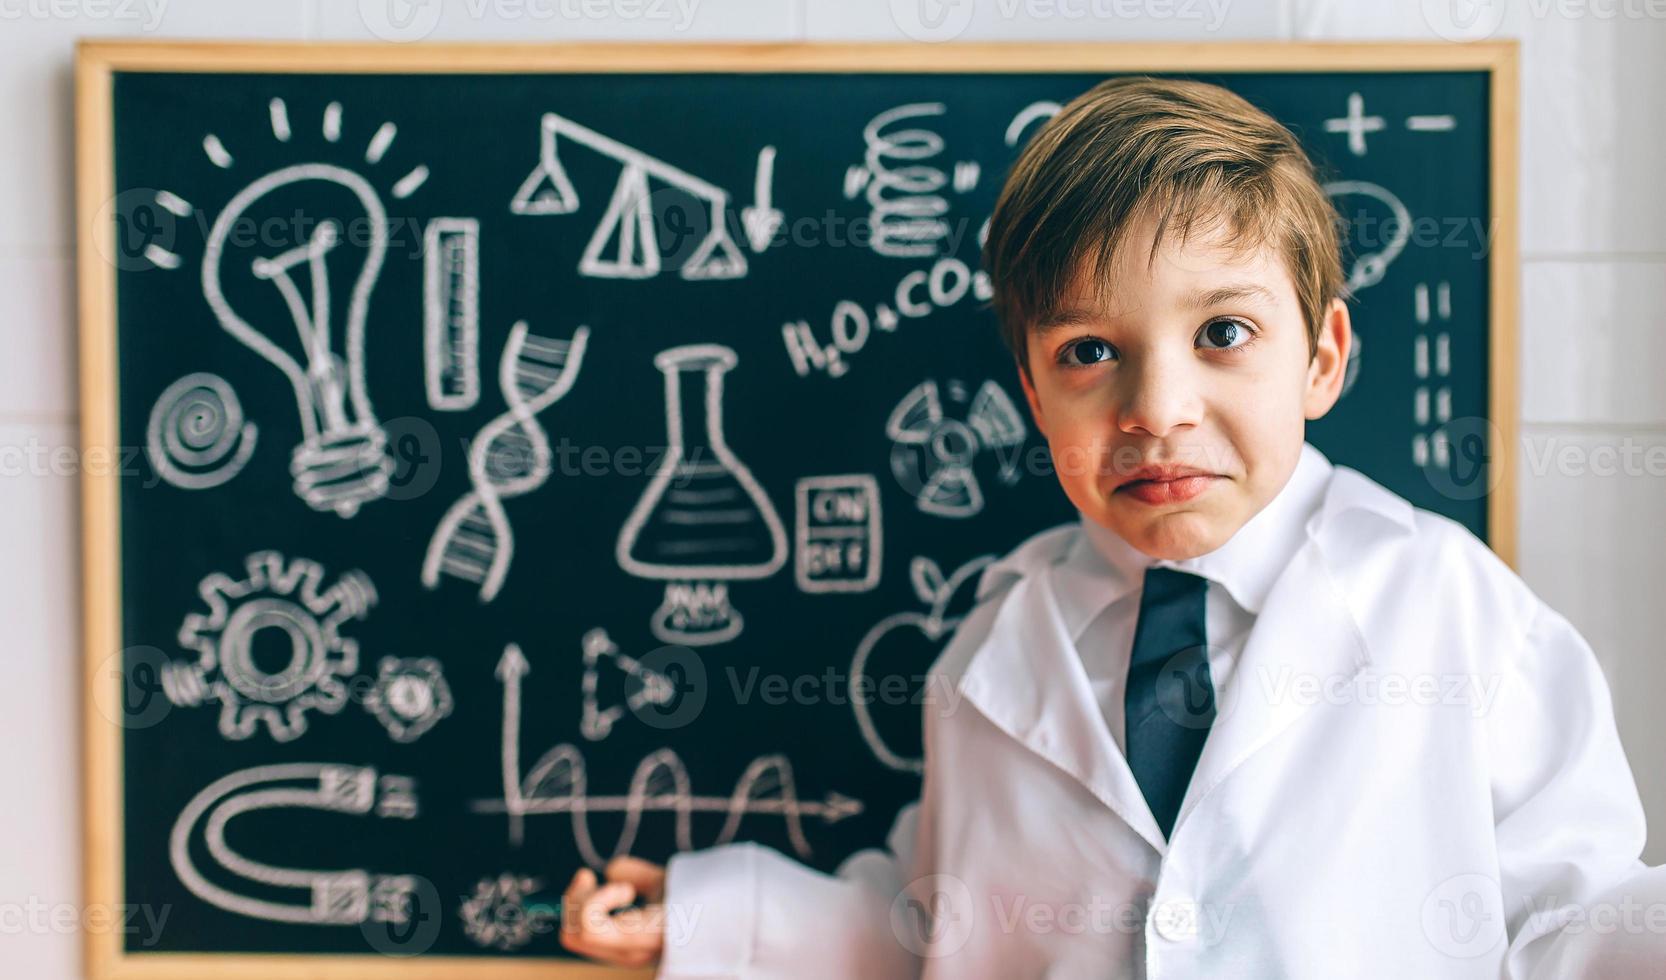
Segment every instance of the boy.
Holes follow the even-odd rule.
[[[1304,420],[1322,417],[1339,396],[1351,337],[1332,208],[1292,134],[1236,95],[1201,82],[1129,78],[1108,81],[1070,103],[1025,148],[999,196],[985,250],[997,311],[1033,415],[1081,521],[1036,535],[984,572],[976,605],[933,666],[930,690],[964,695],[926,710],[922,797],[899,814],[885,849],[863,851],[826,876],[752,843],[675,855],[665,870],[631,858],[613,862],[604,886],[582,869],[567,890],[564,945],[625,966],[660,962],[660,978],[1486,977],[1659,976],[1666,964],[1666,877],[1639,862],[1645,823],[1598,666],[1584,640],[1461,525],[1413,506],[1304,443]],[[654,904],[608,915],[640,894]]]

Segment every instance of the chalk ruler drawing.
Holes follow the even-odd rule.
[[[973,470],[973,461],[981,450],[1016,450],[1000,456],[1000,479],[1009,486],[1021,477],[1018,454],[1028,434],[1021,412],[996,382],[987,379],[972,398],[963,420],[947,415],[937,381],[927,379],[908,392],[895,407],[886,422],[885,433],[893,440],[891,466],[894,477],[916,500],[918,508],[925,513],[952,518],[969,518],[981,512],[985,499]],[[957,381],[948,382],[950,402],[964,405],[966,401],[964,385]]]
[[[803,477],[796,483],[795,582],[804,593],[867,592],[878,586],[882,568],[882,518],[877,480],[870,473]]]
[[[981,168],[976,161],[955,162],[952,174],[928,162],[942,153],[945,145],[942,135],[925,127],[894,129],[893,125],[946,113],[944,103],[914,103],[891,108],[872,118],[863,130],[865,150],[862,164],[846,169],[843,192],[850,200],[863,195],[870,208],[871,235],[870,246],[876,254],[897,258],[919,258],[936,256],[952,229],[946,217],[951,206],[942,192],[946,187],[962,194],[976,188]]]
[[[258,434],[255,425],[244,421],[242,407],[233,389],[222,377],[205,371],[182,376],[162,392],[151,412],[147,428],[147,455],[156,473],[167,482],[182,489],[198,490],[216,487],[234,478],[253,456]]]
[[[326,589],[323,566],[304,557],[286,561],[278,551],[261,551],[248,555],[242,580],[217,571],[202,578],[197,590],[208,611],[188,613],[179,630],[178,643],[197,654],[194,659],[173,661],[162,672],[163,693],[175,706],[194,707],[212,700],[220,705],[219,731],[226,740],[248,740],[263,724],[274,741],[288,742],[306,733],[310,711],[337,715],[350,697],[344,681],[358,670],[358,643],[340,632],[346,622],[363,619],[377,601],[376,589],[363,571],[348,571]],[[275,670],[256,661],[255,638],[263,634],[289,649],[287,659]]]
[[[371,922],[405,924],[410,921],[418,879],[410,874],[378,874],[362,868],[323,870],[275,867],[253,860],[230,848],[226,838],[227,824],[239,815],[274,810],[308,810],[409,821],[419,815],[413,780],[405,776],[381,775],[373,768],[329,763],[302,763],[256,767],[236,772],[211,784],[191,800],[175,822],[170,837],[170,860],[176,874],[189,891],[204,902],[231,913],[265,921],[315,926],[348,926]],[[193,852],[201,847],[214,861],[215,878],[236,879],[244,889],[254,885],[255,896],[235,890],[227,883],[215,883],[199,865]],[[286,891],[294,892],[294,900],[286,902],[258,896]]]
[[[430,540],[421,572],[421,581],[429,590],[437,587],[442,573],[480,585],[479,600],[489,602],[496,597],[508,572],[514,549],[513,531],[501,501],[531,492],[547,481],[553,469],[547,436],[534,417],[564,397],[575,383],[588,345],[589,327],[579,326],[570,340],[555,340],[530,334],[524,320],[514,325],[500,362],[499,383],[509,410],[487,423],[470,443],[468,459],[471,490],[447,509]]]
[[[1412,456],[1414,466],[1446,469],[1449,461],[1449,439],[1445,426],[1452,419],[1451,348],[1449,329],[1439,329],[1430,337],[1430,323],[1446,326],[1452,318],[1451,289],[1449,282],[1441,281],[1436,284],[1432,297],[1429,283],[1415,284],[1413,295],[1417,332],[1413,339],[1413,370],[1418,383],[1413,392],[1413,422],[1421,430],[1413,437]]]
[[[303,439],[292,451],[290,467],[296,494],[314,509],[352,518],[363,504],[386,496],[394,463],[388,451],[386,434],[376,418],[365,387],[364,335],[370,297],[385,259],[388,235],[386,211],[376,190],[357,172],[331,163],[309,162],[286,166],[259,177],[236,194],[217,215],[206,241],[200,273],[205,297],[221,328],[283,372],[295,392]],[[246,256],[238,243],[228,252],[232,230],[260,221],[259,209],[276,191],[310,181],[345,189],[357,205],[344,215],[309,218],[314,229],[306,241],[272,255]],[[364,251],[344,305],[332,296],[329,268],[362,247]],[[280,144],[290,144],[293,120],[283,99],[271,99],[267,106],[273,137]],[[366,165],[381,163],[397,132],[392,123],[383,123],[363,152]],[[418,164],[393,183],[390,193],[396,199],[408,198],[429,178],[428,167]],[[203,137],[202,150],[216,167],[232,170],[236,159],[216,134]],[[328,143],[340,141],[344,108],[334,101],[325,108],[321,128]],[[156,193],[157,203],[182,218],[197,210],[178,194],[166,190]],[[246,275],[271,287],[266,291],[235,287],[239,302],[235,309],[226,294],[227,277]],[[181,267],[181,256],[151,243],[144,254],[161,269]],[[332,308],[345,305],[345,327],[332,328]],[[332,338],[342,336],[340,352]],[[356,229],[344,239],[342,228]]]
[[[696,198],[706,207],[709,230],[690,255],[679,264],[678,274],[686,280],[719,280],[745,277],[748,261],[730,236],[726,220],[729,192],[678,168],[551,111],[541,118],[539,162],[517,191],[509,206],[512,213],[533,216],[555,216],[575,213],[580,205],[579,197],[559,158],[560,141],[576,143],[617,161],[623,168],[606,210],[586,246],[578,268],[582,275],[600,278],[646,279],[661,274],[661,259],[650,178]],[[611,255],[603,255],[611,244],[615,248]]]
[[[424,232],[424,381],[429,407],[443,412],[471,409],[479,399],[479,222],[472,218],[441,217],[430,220]]]
[[[782,325],[783,343],[795,373],[802,378],[818,371],[833,379],[844,376],[849,370],[848,357],[862,350],[875,333],[895,333],[904,318],[919,319],[937,310],[954,306],[969,296],[981,302],[992,298],[993,292],[987,271],[975,270],[956,257],[939,258],[930,268],[909,272],[897,282],[889,302],[877,303],[871,315],[866,307],[852,300],[840,300],[833,308],[829,323],[831,339],[826,345],[818,341],[808,321],[800,320]]]
[[[834,791],[821,801],[799,800],[791,764],[784,754],[760,755],[750,763],[729,796],[696,795],[686,768],[678,754],[667,747],[651,753],[637,765],[625,795],[594,795],[589,792],[586,769],[580,748],[565,742],[549,750],[522,776],[519,758],[522,681],[531,667],[517,645],[509,644],[498,665],[497,676],[503,686],[502,767],[503,798],[471,803],[473,813],[508,815],[510,844],[523,845],[526,817],[567,814],[571,820],[575,844],[585,862],[598,870],[608,861],[593,840],[588,821],[590,813],[623,813],[624,823],[611,857],[631,853],[643,813],[675,813],[675,838],[679,850],[693,850],[692,815],[696,812],[721,812],[728,815],[713,844],[732,842],[745,816],[766,815],[783,818],[791,845],[802,858],[814,854],[802,825],[806,818],[833,823],[863,811],[862,802]]]
[[[936,562],[922,556],[915,557],[910,564],[910,580],[916,595],[929,608],[925,614],[913,611],[895,613],[882,619],[863,636],[856,649],[850,669],[852,690],[873,688],[864,678],[884,671],[886,654],[876,657],[875,651],[890,643],[907,641],[910,629],[924,636],[928,649],[935,650],[951,636],[962,617],[948,615],[948,609],[960,586],[978,574],[995,559],[995,555],[984,555],[967,562],[945,579]],[[879,732],[866,697],[851,697],[851,702],[863,738],[879,760],[888,767],[901,771],[923,773],[923,759],[902,755],[886,742]],[[919,663],[930,664],[933,656],[911,658]]]
[[[376,682],[366,696],[366,708],[387,730],[394,741],[404,743],[414,742],[453,711],[454,701],[440,664],[433,658],[403,658],[385,657],[379,662]]]
[[[672,678],[643,664],[638,660],[623,653],[602,628],[596,628],[586,632],[581,641],[584,660],[584,674],[581,682],[582,696],[581,735],[588,740],[597,741],[606,738],[627,711],[634,713],[650,705],[670,706],[676,694]],[[610,662],[636,684],[636,690],[627,690],[625,703],[601,708],[598,690],[602,661]]]
[[[649,620],[653,636],[668,644],[709,645],[732,639],[742,631],[745,620],[730,603],[727,582],[769,577],[784,565],[788,548],[784,526],[764,490],[728,445],[723,425],[724,377],[739,361],[733,349],[717,344],[693,344],[660,351],[653,363],[664,375],[668,448],[645,491],[622,527],[615,546],[619,567],[635,577],[667,581],[663,602]]]

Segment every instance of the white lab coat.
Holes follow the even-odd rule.
[[[1612,720],[1609,691],[1586,641],[1465,528],[1408,503],[1352,469],[1335,466],[1298,554],[1273,586],[1219,707],[1170,840],[1165,842],[1105,724],[1041,568],[1067,555],[1080,526],[1067,525],[1037,534],[984,572],[975,606],[931,669],[922,797],[899,813],[885,848],[858,852],[827,876],[760,845],[735,844],[676,855],[667,866],[668,933],[658,978],[924,978],[1227,977],[1537,978],[1666,976],[1666,869],[1643,866],[1644,814]]]

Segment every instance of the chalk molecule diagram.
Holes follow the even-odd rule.
[[[472,813],[507,815],[511,845],[523,846],[527,817],[568,814],[579,855],[592,867],[602,869],[609,857],[632,853],[643,814],[663,812],[675,814],[675,840],[679,850],[694,850],[692,815],[697,812],[725,812],[725,822],[713,843],[728,843],[736,837],[744,817],[765,814],[783,819],[791,845],[802,858],[814,854],[803,826],[807,818],[831,824],[862,812],[862,801],[834,791],[818,802],[799,800],[792,766],[784,754],[759,755],[748,766],[728,796],[695,794],[686,766],[674,749],[661,748],[639,761],[625,794],[591,794],[582,750],[569,742],[550,748],[523,776],[520,759],[522,680],[532,669],[517,645],[508,644],[495,672],[503,688],[501,760],[503,797],[471,803]],[[591,813],[623,813],[625,822],[611,854],[605,857],[593,838],[588,819]]]
[[[194,896],[224,911],[265,921],[314,926],[347,926],[375,922],[403,925],[411,921],[420,879],[413,875],[376,873],[362,868],[326,870],[274,867],[237,852],[227,841],[227,826],[238,816],[271,810],[307,810],[378,819],[413,820],[420,814],[413,779],[379,772],[373,768],[329,763],[299,763],[249,768],[221,778],[197,794],[178,816],[169,838],[170,863],[179,879]],[[205,870],[196,855],[204,849],[214,862]]]
[[[349,571],[326,588],[321,564],[306,558],[285,559],[280,552],[269,550],[247,556],[243,579],[215,571],[201,580],[197,591],[207,610],[186,615],[177,636],[181,646],[196,653],[195,659],[173,661],[162,670],[163,694],[178,707],[195,707],[211,701],[220,705],[219,732],[228,740],[247,740],[263,726],[275,742],[290,742],[307,732],[309,712],[339,714],[350,698],[344,681],[358,671],[358,642],[340,632],[343,625],[365,617],[378,600],[374,585],[362,571]],[[276,648],[289,651],[276,670],[256,659],[256,636],[277,640]]]

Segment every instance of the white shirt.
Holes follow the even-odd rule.
[[[1235,665],[1273,583],[1305,540],[1305,525],[1322,503],[1330,466],[1316,449],[1304,442],[1296,468],[1282,489],[1226,542],[1211,553],[1183,560],[1152,559],[1078,511],[1082,533],[1064,561],[1049,568],[1063,620],[1079,655],[1116,746],[1126,754],[1124,688],[1145,573],[1152,566],[1198,574],[1210,581],[1204,604],[1211,676],[1218,697],[1228,689]]]

